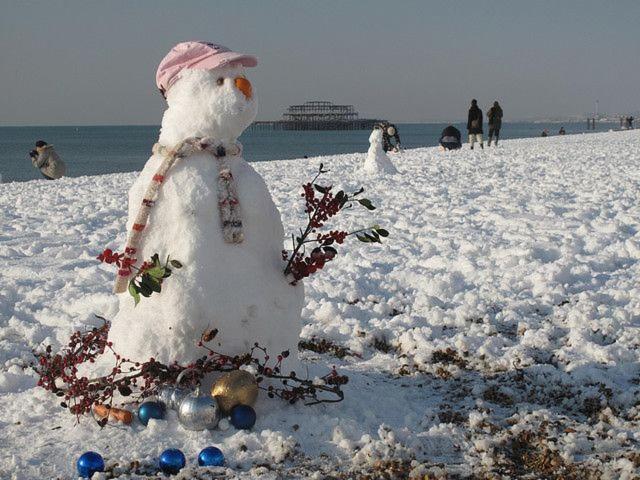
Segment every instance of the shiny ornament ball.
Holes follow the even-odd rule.
[[[177,410],[182,399],[188,395],[190,391],[186,389],[165,385],[159,389],[157,395],[158,401],[165,405],[166,409],[170,409]]]
[[[94,473],[99,472],[103,472],[105,466],[104,461],[101,455],[97,453],[92,451],[88,451],[81,455],[77,461],[77,468],[79,476],[86,478],[91,478]]]
[[[171,408],[177,411],[183,399],[191,393],[191,391],[187,389],[179,388],[175,388],[171,397]]]
[[[214,429],[218,424],[220,417],[220,410],[215,399],[207,395],[199,395],[197,391],[182,400],[178,409],[178,420],[183,427],[189,430],[197,430]]]
[[[237,405],[232,409],[230,418],[231,422],[236,429],[249,429],[253,427],[256,421],[256,415],[255,411],[251,406],[245,405]]]
[[[210,446],[203,449],[200,453],[198,457],[198,464],[201,466],[224,466],[224,456],[221,450],[212,446]]]
[[[172,405],[171,398],[175,388],[171,386],[163,386],[158,389],[156,396],[158,401],[159,402],[165,405],[166,409],[173,409]]]
[[[164,419],[165,409],[162,403],[153,401],[149,401],[141,404],[138,409],[138,417],[141,423],[146,426],[150,419]]]
[[[216,381],[211,390],[211,395],[217,400],[220,407],[225,414],[229,414],[234,407],[239,404],[252,406],[255,404],[258,394],[258,385],[253,375],[248,372],[241,370],[236,370],[224,374]]]
[[[163,451],[160,456],[159,463],[159,467],[164,473],[171,474],[177,474],[181,469],[185,467],[186,463],[186,459],[184,454],[178,449],[171,449],[171,448]]]

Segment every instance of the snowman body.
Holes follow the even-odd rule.
[[[384,150],[383,147],[383,133],[381,129],[375,128],[372,132],[369,138],[370,145],[363,168],[364,172],[372,174],[379,173],[384,173],[393,174],[398,173],[395,167]]]
[[[230,154],[223,158],[234,178],[243,227],[243,242],[225,243],[218,207],[218,160],[207,152],[198,152],[176,161],[165,177],[135,256],[139,264],[157,252],[162,260],[168,256],[181,262],[184,266],[163,282],[161,293],[143,299],[136,307],[127,292],[119,296],[120,308],[112,323],[109,339],[118,353],[134,361],[145,361],[152,357],[163,363],[188,363],[207,353],[197,345],[204,332],[217,328],[218,334],[208,346],[221,353],[232,355],[247,353],[256,342],[266,348],[272,357],[287,349],[296,360],[304,293],[302,285],[291,286],[283,274],[284,265],[281,254],[284,236],[280,215],[262,178],[240,155]],[[186,70],[167,95],[169,107],[164,115],[159,143],[169,148],[190,137],[208,138],[220,143],[230,152],[234,152],[237,138],[255,117],[257,107],[255,96],[248,98],[234,86],[233,80],[243,76],[243,67],[228,67],[211,70]],[[129,230],[144,197],[146,189],[164,157],[154,153],[129,191]]]

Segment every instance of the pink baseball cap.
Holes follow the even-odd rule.
[[[254,67],[258,64],[255,56],[234,52],[226,47],[212,43],[199,41],[189,41],[177,44],[161,61],[156,73],[156,83],[163,96],[177,80],[181,71],[185,69],[201,69],[208,70],[237,63],[245,67]]]

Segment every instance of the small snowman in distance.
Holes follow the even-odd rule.
[[[237,139],[255,118],[257,111],[256,94],[245,74],[245,68],[258,65],[255,57],[234,52],[222,46],[204,42],[178,43],[162,61],[156,76],[157,84],[167,101],[159,139],[150,158],[129,192],[128,239],[124,255],[138,267],[153,255],[179,260],[183,267],[163,283],[161,293],[141,301],[137,306],[126,292],[131,274],[121,269],[114,289],[119,295],[119,310],[112,323],[109,336],[115,350],[125,358],[142,362],[153,358],[161,363],[186,365],[207,353],[197,345],[204,332],[219,330],[209,346],[220,353],[229,355],[244,354],[257,342],[274,357],[287,349],[290,353],[286,366],[296,367],[304,292],[302,284],[290,285],[285,276],[282,255],[284,232],[279,212],[262,177],[242,158],[242,147]]]
[[[362,169],[364,172],[372,174],[381,173],[396,174],[398,171],[389,158],[383,147],[383,131],[380,125],[375,125],[373,130],[369,138],[370,145],[364,165]]]

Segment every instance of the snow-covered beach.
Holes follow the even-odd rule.
[[[258,421],[253,431],[187,432],[170,415],[168,420],[101,429],[88,417],[79,424],[49,393],[35,387],[32,350],[43,344],[64,345],[73,330],[98,323],[93,314],[114,318],[118,301],[110,292],[114,272],[94,259],[102,249],[124,244],[127,192],[136,175],[130,173],[0,185],[0,375],[0,478],[75,478],[75,460],[85,450],[99,451],[122,478],[145,478],[130,462],[139,460],[141,472],[149,471],[163,448],[174,447],[184,450],[190,467],[177,478],[220,478],[215,472],[246,478],[321,477],[331,476],[383,478],[383,472],[397,472],[398,478],[425,475],[484,478],[496,473],[516,477],[526,470],[539,479],[562,473],[568,478],[636,478],[640,471],[640,137],[636,131],[503,141],[497,150],[442,152],[435,148],[414,149],[391,157],[400,174],[375,176],[361,173],[365,153],[256,164],[281,212],[286,233],[295,231],[304,221],[299,185],[313,177],[321,160],[331,171],[325,178],[348,190],[362,186],[378,210],[355,209],[337,217],[336,226],[348,229],[377,222],[392,233],[380,246],[347,242],[326,270],[306,280],[301,354],[314,372],[335,365],[350,377],[343,403],[306,407],[260,397],[257,405]],[[228,469],[195,469],[193,460],[201,448],[212,444],[222,448]]]

